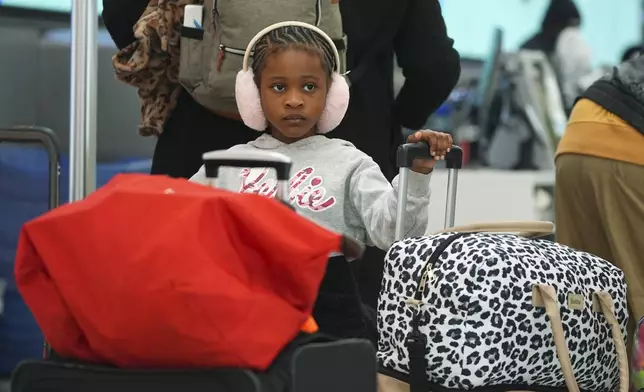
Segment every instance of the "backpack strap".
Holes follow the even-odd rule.
[[[362,57],[358,66],[351,70],[347,74],[347,81],[350,87],[354,85],[364,74],[371,65],[376,56],[394,40],[405,15],[406,7],[399,4],[401,3],[396,0],[390,14],[394,17],[388,18],[383,18],[383,22],[379,28],[374,31],[379,32],[384,32],[381,34],[377,34],[372,41],[368,51]]]

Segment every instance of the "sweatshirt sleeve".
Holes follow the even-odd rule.
[[[144,12],[148,4],[148,0],[103,0],[103,5],[102,18],[105,26],[117,47],[121,49],[133,43],[135,39],[133,31],[134,27]]]
[[[394,118],[397,124],[413,130],[419,129],[424,125],[431,114],[436,111],[449,95],[459,79],[461,70],[459,54],[453,46],[454,42],[447,34],[447,29],[442,14],[440,5],[437,0],[408,0],[404,18],[394,42],[397,61],[406,79],[396,99],[394,106]]]
[[[376,163],[366,155],[360,162],[350,177],[349,192],[351,202],[366,229],[369,245],[374,245],[382,249],[388,249],[395,241],[395,232],[398,186],[398,175],[390,185]],[[429,186],[431,174],[427,175],[410,172],[408,181],[407,208],[404,219],[405,225],[405,238],[424,235],[428,224],[428,210],[430,191]]]

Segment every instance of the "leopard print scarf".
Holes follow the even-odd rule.
[[[198,0],[150,0],[145,11],[133,28],[135,40],[132,44],[121,50],[113,57],[113,64],[117,79],[137,88],[141,104],[141,121],[139,125],[139,133],[144,136],[160,135],[166,122],[176,105],[177,98],[182,88],[178,81],[180,53],[180,32],[184,7],[188,4],[195,4]]]

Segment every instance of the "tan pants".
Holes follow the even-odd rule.
[[[625,273],[628,290],[629,321],[628,336],[628,352],[630,357],[634,327],[640,318],[644,317],[644,166],[584,155],[570,154],[562,154],[556,160],[555,211],[556,235],[557,242],[591,253],[613,263]]]

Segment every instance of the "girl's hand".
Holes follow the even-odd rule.
[[[407,142],[410,143],[425,142],[429,144],[431,159],[416,159],[413,164],[412,171],[424,174],[429,174],[433,169],[437,161],[444,160],[446,155],[451,149],[453,141],[450,134],[428,130],[422,130],[414,133],[408,137]]]

